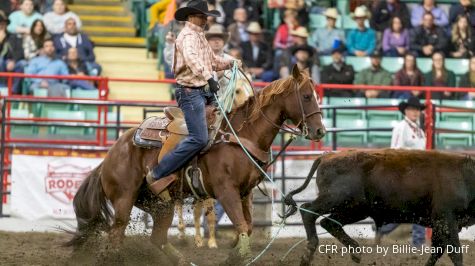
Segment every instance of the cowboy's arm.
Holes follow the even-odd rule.
[[[199,56],[198,52],[196,50],[196,43],[198,43],[197,39],[190,36],[186,36],[183,40],[183,56],[187,65],[193,73],[197,76],[202,76],[206,81],[212,78],[211,70],[207,70]]]

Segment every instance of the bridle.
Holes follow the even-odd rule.
[[[305,112],[302,101],[300,90],[302,86],[308,82],[312,82],[312,88],[314,83],[308,78],[299,85],[295,79],[291,79],[294,86],[294,92],[297,98],[302,118],[296,126],[298,128],[302,123],[302,130],[297,130],[291,127],[284,123],[280,126],[275,123],[263,112],[261,107],[259,106],[259,110],[260,114],[264,117],[266,121],[276,128],[285,132],[293,135],[307,137],[309,133],[308,128],[309,130],[307,119],[312,116],[318,114],[322,115],[322,111],[318,108],[318,109],[306,115]],[[254,89],[251,85],[256,102],[258,103],[256,94]],[[247,77],[243,72],[242,74],[247,78]],[[318,101],[318,97],[316,100]]]

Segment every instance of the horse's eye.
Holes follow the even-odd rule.
[[[306,101],[310,101],[312,96],[310,95],[303,95],[304,100]]]

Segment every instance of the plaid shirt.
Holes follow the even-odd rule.
[[[225,70],[231,68],[233,60],[217,56],[213,52],[208,42],[205,37],[203,29],[187,21],[185,26],[178,36],[176,42],[173,70],[178,84],[185,86],[198,87],[206,85],[208,80],[213,77],[213,70],[216,71]]]

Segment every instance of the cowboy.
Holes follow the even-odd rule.
[[[424,150],[426,147],[426,139],[425,134],[419,123],[421,115],[421,111],[425,109],[425,105],[421,104],[417,97],[412,96],[405,103],[404,101],[399,104],[399,109],[404,116],[404,119],[394,127],[392,135],[391,148],[396,149],[409,149]],[[412,245],[419,248],[425,244],[425,227],[417,224],[412,224]],[[392,224],[385,224],[377,231],[375,240],[378,245],[381,241],[382,236],[388,234],[397,228],[399,224]]]
[[[352,17],[356,22],[357,28],[350,31],[347,37],[347,44],[348,54],[362,57],[371,55],[375,51],[377,42],[376,33],[373,29],[366,27],[365,22],[370,16],[370,14],[365,6],[360,6],[355,9],[354,15],[352,13]]]
[[[213,70],[218,71],[232,68],[235,60],[241,66],[240,60],[226,59],[215,55],[205,37],[204,32],[208,16],[219,17],[221,12],[214,10],[209,10],[206,1],[197,0],[188,2],[186,7],[179,8],[175,13],[175,20],[180,21],[186,21],[185,26],[178,36],[175,45],[174,60],[172,68],[177,82],[177,88],[175,94],[178,104],[184,113],[189,135],[183,140],[171,151],[164,156],[158,165],[153,168],[147,175],[147,181],[152,192],[160,196],[162,200],[169,201],[170,197],[167,187],[178,178],[174,172],[181,168],[201,150],[207,145],[208,139],[207,125],[205,114],[205,104],[213,103],[213,94],[219,91],[219,85],[213,77]],[[206,84],[209,84],[209,92],[204,90]]]

